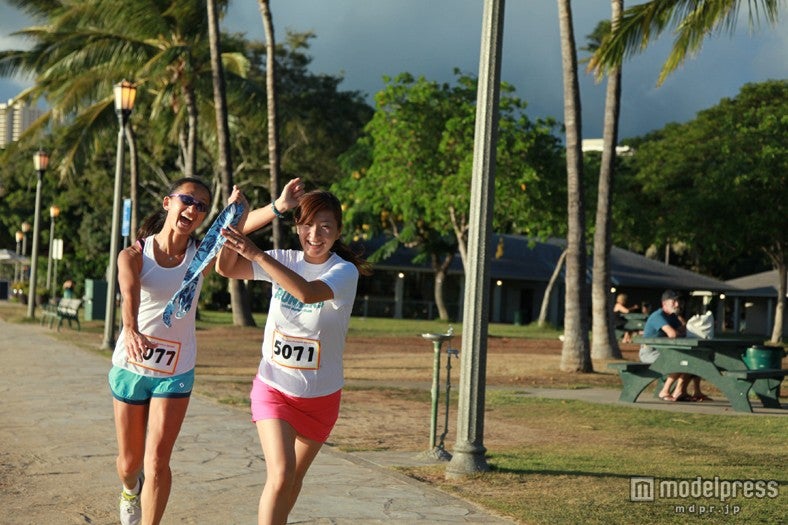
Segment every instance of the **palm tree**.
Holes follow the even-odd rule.
[[[658,86],[691,55],[699,51],[705,38],[714,32],[725,31],[731,33],[735,30],[740,9],[744,3],[748,6],[751,27],[757,26],[762,15],[773,26],[778,20],[780,0],[689,0],[651,0],[629,8],[623,14],[616,30],[602,44],[592,58],[589,66],[600,74],[606,69],[620,66],[624,58],[643,50],[664,31],[669,28],[674,29],[676,35],[673,47],[660,72]]]
[[[275,55],[276,50],[272,18],[269,4],[269,0],[258,0],[266,41],[266,86],[269,171],[270,175],[269,186],[270,195],[274,200],[278,195],[279,191],[281,162],[279,153],[280,147],[278,124],[278,104],[277,77]],[[280,248],[281,242],[281,231],[279,219],[275,217],[272,226],[272,238],[274,250]]]
[[[564,84],[564,116],[566,132],[567,189],[568,201],[568,220],[565,292],[564,338],[560,368],[564,371],[581,372],[589,372],[593,371],[589,348],[588,323],[585,274],[586,270],[585,215],[581,137],[581,109],[578,76],[578,68],[570,0],[558,0],[558,8],[561,43],[562,65]]]
[[[226,201],[230,196],[233,186],[232,159],[231,155],[225,85],[221,52],[220,34],[216,0],[207,0],[207,6],[212,78],[217,131],[218,158],[222,192],[222,201]],[[233,321],[236,326],[256,326],[251,313],[251,306],[244,282],[237,279],[229,279],[229,286],[233,316]]]
[[[601,75],[606,71],[620,68],[624,58],[643,50],[667,29],[675,29],[676,36],[673,47],[660,72],[657,82],[658,86],[691,55],[699,51],[705,38],[714,32],[725,31],[731,33],[735,30],[741,6],[746,3],[749,13],[750,28],[759,25],[762,15],[772,27],[777,22],[780,4],[779,0],[687,0],[652,0],[629,8],[622,15],[619,24],[602,43],[592,57],[588,67]],[[776,312],[781,320],[785,296],[781,295]],[[782,273],[779,286],[782,293],[785,289],[786,276]],[[782,323],[776,323],[772,341],[779,341],[782,335],[777,332],[777,325]]]
[[[29,51],[7,51],[0,53],[0,74],[23,72],[35,74],[35,85],[19,97],[29,101],[45,96],[51,109],[41,125],[53,123],[76,127],[71,136],[76,138],[59,157],[61,174],[78,169],[77,162],[90,157],[91,139],[114,118],[112,111],[112,85],[123,77],[133,79],[141,92],[137,98],[148,101],[151,120],[169,123],[169,130],[164,140],[180,147],[179,163],[182,173],[187,176],[195,175],[198,146],[198,107],[201,100],[210,100],[210,85],[203,80],[210,64],[207,53],[207,19],[201,5],[193,0],[120,2],[116,0],[90,0],[76,3],[41,0],[14,0],[17,6],[45,22],[20,32],[36,42]],[[242,54],[227,54],[222,57],[232,71],[242,74],[247,64]]]
[[[611,203],[613,179],[616,160],[616,146],[618,139],[618,130],[621,90],[621,67],[615,67],[608,72],[607,81],[603,135],[603,149],[599,177],[594,239],[592,289],[592,337],[591,357],[599,359],[621,358],[621,353],[615,336],[612,297],[609,291],[611,286],[610,253],[612,243],[611,236]],[[611,23],[605,25],[614,28],[618,25],[623,7],[623,0],[611,0]],[[590,47],[598,45],[601,41],[591,42]]]

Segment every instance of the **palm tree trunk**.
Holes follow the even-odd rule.
[[[229,198],[233,186],[232,163],[224,78],[220,49],[221,49],[219,28],[216,4],[216,0],[207,0],[207,6],[212,74],[217,130],[217,139],[219,151],[219,167],[224,203]],[[233,316],[233,322],[235,326],[256,326],[251,313],[251,306],[244,282],[236,279],[230,279],[229,286]]]
[[[611,207],[612,187],[615,167],[621,90],[621,68],[610,69],[607,83],[603,138],[603,150],[598,185],[598,195],[595,227],[593,258],[592,301],[592,336],[591,358],[602,359],[622,358],[615,335],[612,295],[609,290],[611,285],[610,254],[612,242],[611,237]],[[611,31],[616,31],[623,9],[623,0],[611,0]]]
[[[280,171],[280,147],[278,127],[278,94],[276,85],[275,40],[271,13],[269,4],[269,0],[258,0],[266,39],[266,82],[268,133],[269,174],[269,188],[272,199],[276,199],[279,193]],[[279,219],[275,218],[272,224],[272,238],[274,250],[281,247],[281,228]]]
[[[564,114],[566,133],[567,187],[568,201],[568,219],[564,332],[564,340],[560,367],[561,371],[582,372],[593,372],[589,347],[587,301],[585,273],[586,273],[585,212],[581,140],[581,109],[578,76],[578,69],[570,0],[558,0],[558,6],[564,86]]]
[[[192,85],[187,85],[184,90],[188,119],[187,141],[184,162],[184,176],[193,178],[196,174],[196,165],[198,132],[198,115],[197,102]]]
[[[566,259],[567,253],[566,248],[561,254],[556,264],[555,268],[545,289],[544,295],[542,300],[538,322],[538,327],[545,327],[547,320],[547,312],[553,289]]]
[[[138,226],[138,220],[139,200],[138,193],[139,185],[138,162],[138,154],[136,144],[136,140],[130,124],[125,127],[125,135],[129,147],[130,165],[130,191],[129,196],[131,200],[130,235],[129,236],[131,246],[136,242],[136,234]]]
[[[788,266],[785,259],[785,254],[783,250],[778,249],[773,252],[767,253],[773,265],[777,272],[778,279],[777,288],[777,300],[774,317],[774,324],[770,341],[775,344],[782,342],[783,336],[784,316],[786,301],[786,293],[788,293]]]

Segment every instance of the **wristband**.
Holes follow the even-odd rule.
[[[284,214],[277,209],[274,202],[271,203],[271,208],[275,216],[280,219],[284,219],[285,218]]]

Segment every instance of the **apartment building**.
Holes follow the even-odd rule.
[[[38,118],[45,112],[36,108],[27,107],[24,103],[17,101],[9,100],[8,103],[0,103],[0,148],[4,148],[12,142],[17,141],[22,133]]]

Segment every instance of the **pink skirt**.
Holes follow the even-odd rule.
[[[287,395],[268,385],[255,376],[250,394],[252,418],[253,422],[269,419],[278,419],[283,420],[290,424],[299,435],[322,443],[326,441],[338,418],[341,398],[341,390],[325,396],[310,398],[302,398]]]

